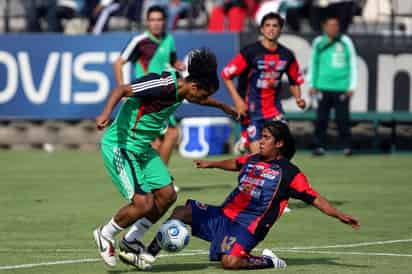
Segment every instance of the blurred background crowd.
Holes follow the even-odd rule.
[[[342,32],[368,32],[379,33],[391,31],[407,34],[412,33],[412,0],[406,0],[209,0],[203,1],[195,0],[49,0],[0,0],[0,32],[62,32],[76,34],[87,32],[97,34],[108,31],[138,31],[143,28],[145,11],[152,5],[162,5],[168,12],[168,19],[167,26],[169,30],[207,30],[211,32],[222,32],[226,31],[235,32],[247,31],[256,27],[256,23],[266,10],[277,11],[285,16],[287,22],[286,31],[304,33],[320,31],[322,19],[332,14],[340,19],[341,28]]]

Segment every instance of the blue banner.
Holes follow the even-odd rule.
[[[133,34],[127,33],[115,33],[98,36],[69,36],[57,34],[21,35],[6,35],[0,36],[0,119],[92,119],[98,115],[103,108],[106,100],[115,84],[112,64]],[[185,54],[193,48],[208,47],[216,53],[219,63],[219,73],[222,68],[234,55],[237,48],[237,40],[235,34],[182,33],[174,34],[179,58],[183,58]],[[177,112],[178,117],[201,116],[217,116],[222,115],[221,111],[210,108],[185,104]],[[230,102],[229,97],[222,84],[214,98]],[[128,75],[132,75],[131,67]]]

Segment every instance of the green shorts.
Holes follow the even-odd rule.
[[[154,149],[150,148],[145,153],[136,153],[119,147],[107,145],[102,145],[101,150],[104,164],[116,187],[124,198],[131,200],[135,193],[145,194],[157,189],[164,187],[172,183],[172,178],[166,166],[161,159],[158,153]]]

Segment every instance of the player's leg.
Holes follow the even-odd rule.
[[[250,255],[251,250],[258,244],[258,240],[244,227],[237,223],[232,222],[224,216],[224,221],[220,225],[222,228],[218,236],[212,241],[211,250],[211,259],[216,259],[220,258],[220,260],[224,269],[252,269],[275,268],[285,268],[286,264],[284,261],[278,258],[269,250],[264,250],[263,256],[254,256]]]
[[[335,113],[336,119],[335,119],[338,129],[340,137],[343,147],[345,155],[349,156],[352,154],[351,143],[350,115],[349,106],[350,100],[348,96],[347,96],[345,92],[340,92],[336,94],[335,103]]]
[[[154,202],[153,206],[144,218],[137,220],[126,234],[120,243],[120,248],[121,252],[119,255],[122,261],[132,265],[136,265],[136,255],[142,252],[144,246],[141,241],[145,234],[150,228],[155,223],[160,219],[177,199],[177,195],[173,186],[173,180],[166,166],[159,156],[154,150],[150,150],[147,154],[147,159],[144,164],[144,169],[141,170],[147,184],[152,191],[154,198]]]
[[[203,204],[193,200],[188,200],[185,206],[179,206],[175,208],[169,219],[177,219],[190,226],[192,231],[192,235],[206,241],[211,241],[218,230],[219,224],[216,220],[216,216],[221,216],[221,209],[222,208]],[[149,269],[154,262],[157,254],[161,251],[161,247],[158,244],[156,238],[154,238],[148,247],[147,252],[143,252],[137,256],[136,261],[137,262],[136,266],[140,269],[144,270]]]
[[[322,92],[319,94],[321,97],[318,104],[316,120],[315,122],[314,143],[315,147],[313,153],[314,155],[319,156],[323,155],[325,153],[326,135],[331,107],[332,107],[333,99],[330,92]]]
[[[116,235],[139,219],[146,215],[154,205],[153,196],[148,187],[141,183],[141,174],[140,166],[136,161],[132,159],[130,152],[120,148],[112,146],[102,146],[101,152],[105,166],[115,185],[119,191],[126,199],[130,200],[130,203],[120,209],[112,219],[106,224],[94,230],[93,234],[100,253],[106,264],[113,266],[116,264],[114,248]]]
[[[153,207],[150,210],[145,216],[134,223],[129,230],[125,235],[120,245],[122,251],[122,249],[128,252],[132,252],[139,253],[140,247],[142,247],[141,241],[146,233],[154,223],[156,223],[166,212],[170,207],[177,199],[177,195],[172,184],[170,184],[162,188],[153,191],[154,201]],[[130,244],[135,242],[135,248]]]
[[[269,250],[265,249],[261,256],[253,256],[249,254],[245,256],[223,255],[221,261],[223,269],[255,269],[276,268],[281,269],[286,268],[286,264],[284,260],[280,259]]]
[[[128,253],[122,252],[119,255],[122,261],[126,263],[134,266],[142,270],[149,270],[152,266],[156,259],[156,255],[161,251],[161,247],[158,244],[155,237],[151,242],[147,249],[142,249],[139,253],[135,253],[129,252]],[[179,206],[175,208],[169,219],[176,219],[181,221],[191,226],[192,220],[192,207],[188,204],[184,206]]]

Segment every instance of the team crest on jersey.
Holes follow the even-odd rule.
[[[250,138],[254,138],[256,135],[256,130],[257,132],[256,127],[255,125],[250,125],[247,129],[248,134]]]
[[[277,170],[275,170],[268,168],[263,171],[263,178],[270,180],[272,180],[276,178],[278,175],[279,177],[280,172]]]
[[[285,69],[287,62],[282,60],[279,60],[276,67],[276,71],[283,71]]]
[[[206,204],[196,201],[195,203],[198,208],[202,210],[205,210],[206,211],[208,206]]]

